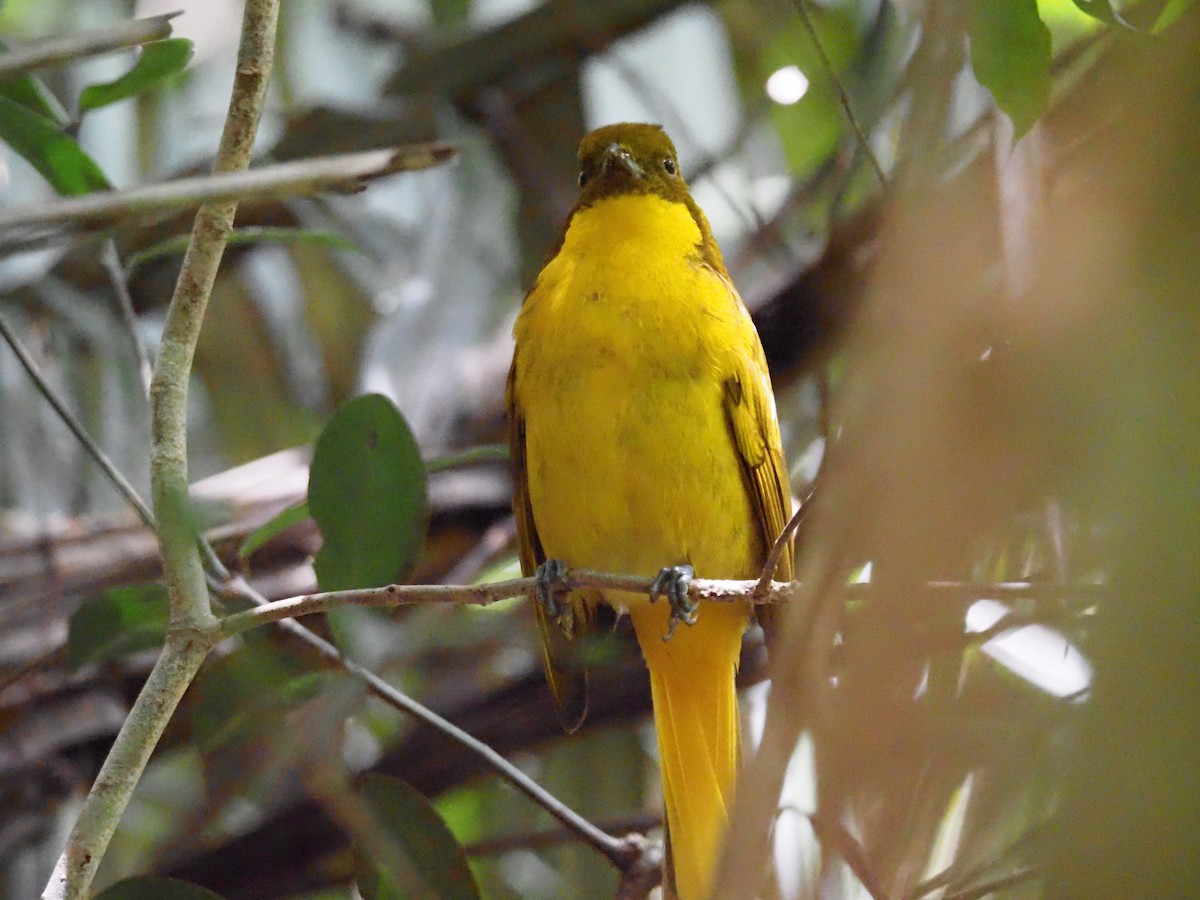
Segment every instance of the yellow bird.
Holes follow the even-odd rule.
[[[601,128],[584,137],[579,150],[581,191],[554,252],[524,302],[514,328],[515,350],[507,388],[511,451],[515,469],[514,505],[523,570],[538,573],[542,596],[535,605],[547,676],[565,728],[575,730],[586,713],[586,669],[576,644],[597,626],[596,612],[602,602],[629,614],[650,675],[669,839],[666,884],[685,900],[707,897],[727,823],[739,758],[739,725],[735,681],[742,636],[750,618],[749,604],[688,602],[687,583],[696,572],[707,578],[757,578],[770,548],[791,515],[791,501],[772,391],[760,338],[728,275],[705,216],[688,192],[672,141],[656,124],[618,124]],[[659,577],[652,595],[555,590],[568,566]],[[790,580],[792,563],[788,552],[775,577]],[[662,593],[670,602],[652,603]]]

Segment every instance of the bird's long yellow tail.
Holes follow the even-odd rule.
[[[630,613],[650,676],[675,887],[681,900],[703,900],[708,896],[727,824],[739,758],[739,726],[735,678],[741,643],[748,616],[746,608],[737,604],[705,603],[694,626],[680,626],[671,640],[663,642],[669,615],[668,603],[661,601],[654,605],[636,605]]]

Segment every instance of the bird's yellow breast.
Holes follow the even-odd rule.
[[[739,357],[757,345],[751,322],[728,283],[701,260],[701,233],[686,206],[648,194],[611,196],[575,213],[556,257],[544,268],[516,323],[515,401],[524,416],[529,497],[537,532],[546,555],[573,565],[651,575],[663,566],[690,562],[701,577],[753,577],[764,551],[724,407],[724,384]]]

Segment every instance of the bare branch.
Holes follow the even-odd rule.
[[[793,0],[793,4],[796,8],[802,22],[816,49],[828,76],[838,95],[840,104],[864,154],[867,158],[881,186],[887,187],[887,179],[866,135],[853,110],[849,96],[824,47],[817,32],[808,7],[808,0]]]
[[[172,31],[169,21],[181,13],[174,12],[130,21],[116,26],[49,38],[28,43],[0,54],[0,79],[15,77],[46,66],[59,65],[89,56],[100,55],[168,37]]]
[[[422,603],[443,603],[485,606],[515,597],[533,597],[537,589],[537,578],[527,577],[474,585],[390,585],[374,588],[321,593],[275,601],[257,608],[228,616],[220,620],[219,635],[224,639],[265,623],[312,614],[349,606],[392,607]],[[796,584],[771,582],[760,595],[758,580],[693,579],[689,587],[689,595],[695,599],[713,602],[743,602],[752,598],[759,603],[779,603],[790,599]],[[563,579],[566,590],[589,589],[635,593],[648,595],[654,582],[653,578],[572,568]]]
[[[418,604],[456,604],[486,606],[516,597],[536,597],[537,583],[535,576],[479,584],[457,585],[431,584],[394,584],[371,588],[317,593],[268,602],[253,609],[225,616],[217,627],[221,640],[266,623],[320,613],[351,606],[388,608]],[[914,587],[914,591],[963,599],[1006,597],[1039,598],[1101,594],[1107,589],[1102,586],[1030,582],[929,582]],[[761,605],[796,602],[804,587],[802,583],[749,580],[708,579],[696,578],[689,583],[689,598],[711,602],[753,602]],[[588,589],[649,595],[654,578],[581,569],[570,569],[563,579],[565,590]],[[1044,618],[1007,616],[982,635],[989,637],[1027,624],[1044,623]],[[847,597],[869,596],[873,586],[867,583],[845,586]]]
[[[45,891],[44,898],[78,898],[86,895],[112,836],[162,732],[212,644],[213,618],[189,503],[187,464],[187,392],[193,354],[208,299],[236,209],[236,200],[201,207],[168,314],[151,390],[153,507],[170,602],[170,622],[162,654],[121,729],[82,808]],[[279,0],[247,0],[233,91],[215,165],[217,171],[243,170],[247,168],[272,66]]]
[[[110,237],[104,244],[101,254],[101,263],[108,276],[116,298],[118,311],[131,346],[141,379],[146,399],[148,397],[153,374],[153,366],[145,345],[138,332],[137,318],[128,284],[128,274],[122,263],[115,241]]]
[[[879,880],[872,867],[865,849],[856,837],[839,821],[817,814],[810,814],[808,818],[820,842],[828,848],[835,849],[853,872],[872,900],[890,900],[890,896]]]
[[[314,194],[324,192],[358,192],[370,180],[399,172],[428,168],[453,158],[457,151],[449,145],[434,143],[396,147],[264,166],[251,171],[224,171],[133,188],[125,191],[101,192],[32,205],[14,206],[0,211],[0,248],[22,247],[43,242],[63,231],[84,228],[97,230],[119,225],[124,226],[202,204],[227,204],[244,201]]]
[[[89,794],[42,896],[42,900],[74,900],[85,897],[109,841],[151,754],[184,692],[188,687],[211,645],[199,636],[176,632],[169,639],[117,736]]]
[[[756,592],[767,592],[784,553],[791,550],[793,537],[803,522],[808,505],[814,493],[810,490],[808,494],[802,499],[796,511],[776,539],[763,566],[756,588]]]

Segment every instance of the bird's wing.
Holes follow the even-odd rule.
[[[553,621],[541,603],[535,600],[531,605],[534,609],[542,648],[545,673],[563,728],[569,732],[576,731],[587,713],[587,670],[578,663],[580,656],[576,642],[588,628],[588,617],[581,604],[571,598],[565,601],[570,610],[579,612],[572,616],[573,624],[566,629]],[[523,573],[530,576],[546,558],[538,536],[529,496],[525,441],[525,421],[516,398],[515,383],[517,361],[515,356],[507,380],[506,401],[509,423],[509,442],[514,484],[513,509],[517,528],[518,550]]]
[[[772,389],[764,353],[749,315],[730,282],[722,278],[733,295],[752,340],[742,352],[733,355],[733,371],[724,382],[724,406],[738,455],[750,492],[764,546],[764,559],[785,527],[792,514],[792,500]],[[775,580],[790,581],[793,576],[792,548],[789,544],[774,573]]]

